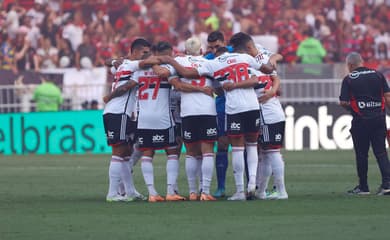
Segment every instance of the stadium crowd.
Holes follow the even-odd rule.
[[[170,42],[181,52],[184,48],[184,40],[191,36],[199,37],[205,50],[207,43],[207,34],[215,30],[223,31],[227,38],[239,31],[246,32],[253,36],[269,35],[277,38],[277,51],[283,55],[285,63],[298,63],[302,60],[297,52],[299,46],[310,33],[319,41],[327,53],[321,61],[327,63],[342,62],[348,52],[357,51],[373,66],[388,66],[390,55],[390,13],[390,0],[278,0],[272,1],[256,0],[196,0],[179,0],[175,1],[161,0],[82,0],[78,1],[62,0],[22,0],[16,1],[2,0],[0,18],[1,34],[0,69],[6,69],[15,71],[36,70],[58,67],[84,67],[103,66],[104,59],[127,55],[129,47],[135,37],[142,36],[153,43],[163,40]]]

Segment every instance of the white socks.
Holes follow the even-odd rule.
[[[244,190],[244,147],[232,147],[232,163],[233,173],[235,180],[236,188],[236,192],[243,192]]]
[[[187,177],[189,189],[189,193],[197,193],[197,185],[198,167],[198,161],[195,157],[188,155],[186,155],[185,162],[185,166]]]
[[[249,176],[248,187],[248,192],[250,191],[254,191],[256,187],[256,177],[258,165],[258,161],[257,144],[256,142],[251,143],[247,142],[246,144],[247,158],[248,172]]]
[[[153,169],[152,158],[150,157],[143,156],[141,159],[141,167],[145,183],[147,186],[149,194],[149,196],[154,195],[152,196],[158,195],[158,194],[154,186],[154,174]]]
[[[107,197],[112,197],[117,196],[118,193],[118,189],[120,184],[121,178],[122,164],[123,158],[116,156],[112,156],[111,159],[109,167],[109,187]]]
[[[123,183],[125,191],[128,196],[132,196],[135,194],[134,189],[135,189],[132,175],[129,161],[130,157],[125,157],[121,163],[121,179]]]
[[[268,153],[267,154],[268,159],[269,157],[271,163],[272,171],[274,178],[274,183],[276,187],[276,190],[280,193],[286,193],[285,185],[284,180],[284,162],[281,153],[278,151],[273,151]]]
[[[272,170],[271,165],[269,160],[266,156],[266,153],[262,152],[259,155],[258,173],[257,178],[257,187],[258,187],[257,191],[265,194],[265,191],[267,188],[270,177],[272,173]]]
[[[284,180],[284,162],[281,154],[279,150],[270,150],[268,151],[264,151],[261,153],[262,159],[259,163],[260,173],[258,177],[258,181],[257,183],[259,192],[264,192],[268,186],[268,183],[272,173],[274,178],[274,183],[278,192],[283,194],[286,193],[285,185]]]
[[[214,169],[214,154],[212,153],[205,153],[204,155],[203,153],[202,168],[202,192],[204,192],[206,194],[210,194],[210,187],[212,179],[212,177]]]
[[[166,166],[167,180],[167,194],[174,195],[175,193],[175,189],[179,172],[179,164],[178,155],[167,155],[168,158]]]

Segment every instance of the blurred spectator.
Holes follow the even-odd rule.
[[[359,40],[360,34],[360,30],[357,28],[353,28],[352,24],[350,23],[349,23],[345,26],[343,34],[344,38],[342,52],[342,57],[346,57],[350,52],[359,52],[360,48],[360,38]]]
[[[19,6],[15,3],[9,3],[7,9],[7,15],[5,23],[5,28],[7,29],[7,33],[11,39],[15,38],[16,35],[20,24],[19,20],[22,15],[24,15],[25,11],[25,9]]]
[[[84,101],[81,105],[82,109],[85,110],[95,110],[99,109],[99,105],[97,100],[92,100],[90,101]]]
[[[96,66],[104,66],[106,60],[112,58],[112,56],[118,57],[117,53],[116,44],[113,42],[111,37],[107,35],[103,35],[102,34],[101,39],[96,45],[97,50],[96,59]]]
[[[283,62],[290,63],[296,63],[298,60],[297,54],[296,54],[298,47],[299,42],[296,37],[292,34],[288,34],[287,37],[286,41],[282,44],[279,44],[280,48],[279,47],[279,52],[283,57]]]
[[[28,35],[28,30],[26,27],[22,26],[19,29],[15,39],[14,38],[15,54],[15,61],[17,72],[25,71],[27,70],[34,69],[35,64],[34,63],[34,56],[35,52],[34,48],[30,47],[30,43],[27,33]]]
[[[207,47],[207,39],[208,35],[207,33],[206,26],[203,20],[199,19],[196,19],[195,22],[194,27],[194,31],[192,32],[192,36],[197,38],[201,40],[201,46],[203,50],[204,51],[205,51]],[[190,36],[186,38],[183,38],[183,40],[187,40]],[[184,37],[186,37],[185,35]]]
[[[387,46],[384,42],[380,42],[377,47],[376,53],[375,54],[375,58],[379,60],[389,60],[390,58],[389,59],[390,54],[388,50]]]
[[[59,39],[59,45],[58,43],[59,51],[58,55],[59,61],[59,67],[62,68],[66,68],[75,67],[75,53],[72,48],[70,41],[68,39],[64,39],[63,38]]]
[[[96,60],[97,51],[96,47],[92,44],[91,39],[88,33],[84,33],[83,38],[83,42],[79,46],[77,49],[76,54],[75,60],[77,69],[86,68],[91,68],[95,66]]]
[[[61,5],[63,1],[64,0],[47,0],[47,4],[50,9],[55,12],[58,13],[61,11],[61,7],[62,7]]]
[[[204,20],[211,16],[212,12],[211,13],[212,6],[212,2],[208,0],[198,0],[200,1],[195,1],[194,6],[194,11],[196,15],[194,16],[197,18],[203,19]]]
[[[93,110],[97,110],[99,106],[98,105],[98,101],[96,100],[92,100],[90,104],[90,109]]]
[[[67,23],[62,32],[62,37],[66,39],[70,40],[73,50],[75,50],[75,52],[81,43],[82,43],[83,39],[83,33],[86,26],[82,20],[82,16],[80,11],[76,11],[73,16],[69,16],[69,18],[67,21]]]
[[[0,47],[1,57],[1,64],[0,69],[7,70],[12,70],[15,74],[17,71],[17,70],[15,62],[15,49],[12,43],[12,40],[10,36],[6,34],[3,33],[2,36],[2,43]]]
[[[118,19],[115,25],[115,31],[122,36],[127,36],[128,39],[131,39],[137,36],[141,36],[141,28],[142,30],[144,26],[144,22],[143,19],[139,17],[139,12],[131,13],[129,12],[125,14],[123,18]],[[129,32],[131,32],[132,36]]]
[[[109,20],[112,26],[114,26],[117,20],[121,18],[128,9],[128,7],[124,0],[110,0],[106,2],[108,3],[107,4]]]
[[[306,34],[307,38],[300,43],[297,50],[296,54],[300,59],[302,64],[319,64],[323,62],[323,59],[326,55],[326,51],[319,40],[315,39],[313,36],[313,29],[309,26],[306,31]]]
[[[34,91],[33,95],[33,99],[36,103],[36,111],[40,112],[51,111],[58,111],[60,106],[61,105],[63,101],[62,94],[60,88],[56,86],[54,82],[48,79],[41,78],[42,82],[39,86],[38,84],[37,88]]]
[[[370,37],[366,36],[362,41],[361,44],[361,48],[359,52],[360,53],[362,58],[363,58],[364,62],[375,61],[375,51],[373,45],[373,41]]]
[[[93,20],[89,26],[89,30],[94,30],[98,29],[101,31],[97,33],[99,34],[104,34],[108,35],[113,36],[114,33],[110,23],[108,15],[105,14],[103,10],[98,10],[96,14],[93,15]]]
[[[118,51],[111,51],[110,57],[117,57],[127,55],[130,44],[135,37],[144,37],[154,42],[161,40],[166,40],[177,46],[188,37],[188,32],[202,39],[204,44],[205,36],[213,30],[223,31],[227,39],[233,33],[240,31],[246,32],[254,36],[277,36],[278,52],[282,52],[285,56],[284,61],[290,63],[297,61],[298,56],[294,53],[302,39],[308,25],[314,29],[314,37],[321,42],[327,53],[321,62],[342,62],[349,51],[359,51],[363,56],[365,51],[369,56],[374,48],[377,57],[379,44],[386,44],[380,48],[382,57],[384,47],[390,50],[390,1],[356,0],[277,0],[273,1],[235,0],[180,0],[176,1],[162,0],[84,0],[80,1],[62,0],[32,0],[14,1],[8,0],[3,2],[3,10],[0,16],[0,24],[2,32],[6,32],[10,39],[15,39],[20,26],[27,28],[27,36],[30,46],[27,54],[38,49],[38,39],[42,36],[50,38],[52,46],[60,48],[59,38],[65,38],[71,42],[73,51],[76,51],[82,42],[84,32],[88,32],[92,44],[108,56],[108,49],[114,48]],[[100,65],[100,53],[95,61],[90,61],[94,65]],[[365,43],[369,35],[374,41],[368,39],[369,43]],[[102,39],[105,34],[110,39]],[[70,57],[67,62],[72,66]],[[18,39],[18,48],[22,43]]]
[[[41,36],[41,32],[39,28],[35,25],[32,24],[32,18],[28,14],[23,17],[21,22],[22,22],[21,26],[19,29],[19,31],[24,30],[27,38],[30,43],[30,46],[35,49],[38,47],[38,42]],[[44,28],[41,29],[44,30]]]
[[[321,40],[324,47],[326,51],[326,55],[324,59],[325,62],[330,63],[334,63],[338,61],[339,58],[340,60],[340,53],[338,47],[337,39],[336,34],[329,31],[330,32],[326,32],[327,30],[322,32],[322,38]]]
[[[51,45],[54,46],[58,47],[57,40],[58,42],[59,36],[59,27],[56,23],[57,18],[57,14],[53,11],[52,11],[46,15],[43,20],[42,24],[42,28],[41,32],[42,36],[49,38],[51,42]]]
[[[37,26],[41,26],[42,23],[45,17],[44,6],[45,8],[44,2],[46,1],[42,0],[34,0],[34,7],[28,10],[27,13],[28,16],[32,17],[32,25]]]
[[[165,20],[161,19],[157,9],[153,8],[150,11],[150,19],[145,25],[142,32],[143,35],[148,36],[147,38],[150,42],[155,43],[159,42],[160,41],[169,41],[171,40],[169,36],[169,24]]]
[[[231,33],[225,32],[225,34],[232,35],[231,31],[232,31],[233,24],[234,20],[234,15],[225,7],[228,6],[224,3],[216,5],[213,6],[213,11],[212,15],[205,20],[206,27],[210,29],[210,31],[215,31],[221,28],[221,32],[224,29],[230,32]]]
[[[378,49],[379,45],[379,44],[383,43],[385,44],[387,49],[390,49],[390,33],[386,31],[386,25],[389,25],[382,23],[384,24],[379,24],[379,33],[375,36],[374,40],[375,46],[375,48]]]
[[[118,47],[118,53],[119,57],[126,56],[129,54],[131,45],[131,44],[135,38],[136,39],[139,36],[136,34],[134,34],[133,30],[135,30],[135,28],[130,28],[125,36],[119,40]]]
[[[40,48],[37,49],[37,53],[36,53],[34,61],[35,65],[35,69],[36,71],[40,71],[42,69],[51,69],[56,68],[57,65],[58,67],[58,49],[55,47],[51,45],[51,43],[50,38],[46,37],[43,37],[41,41],[42,44]]]

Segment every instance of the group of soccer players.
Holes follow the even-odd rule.
[[[208,38],[208,55],[203,54],[200,39],[190,37],[185,44],[185,55],[173,57],[173,48],[168,42],[160,42],[153,46],[141,37],[132,43],[128,58],[113,60],[107,63],[115,77],[111,92],[103,99],[106,104],[103,115],[104,124],[108,143],[112,148],[112,156],[109,169],[109,188],[106,200],[110,202],[115,201],[132,201],[138,199],[146,199],[150,202],[171,201],[180,201],[188,199],[178,194],[177,182],[179,171],[179,158],[182,140],[186,146],[185,167],[189,189],[189,201],[214,201],[218,197],[224,196],[228,145],[231,144],[233,174],[237,191],[227,200],[266,199],[288,199],[284,183],[284,162],[280,153],[283,141],[285,121],[283,110],[277,98],[277,94],[280,82],[275,70],[276,62],[282,58],[279,54],[272,54],[262,47],[255,44],[250,36],[244,33],[237,33],[229,40],[229,46],[225,46],[223,34],[217,31],[210,34]],[[166,172],[167,176],[167,191],[165,197],[161,196],[154,187],[153,157],[156,149],[164,149],[167,156]],[[141,158],[141,170],[148,189],[148,199],[135,189],[132,176],[133,167],[137,162]],[[211,194],[210,188],[216,160],[218,188],[216,193]],[[275,191],[271,193],[265,192],[272,174]],[[218,141],[216,159],[214,159],[214,144]],[[245,167],[247,180],[245,185],[244,177]]]

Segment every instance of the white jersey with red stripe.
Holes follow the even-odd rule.
[[[103,114],[108,113],[121,114],[126,113],[130,118],[134,117],[135,108],[136,104],[136,88],[133,88],[125,94],[121,96],[111,99],[105,106]],[[115,80],[112,84],[112,91],[121,86],[129,81],[131,81],[131,77],[133,73],[139,70],[139,61],[124,60],[122,64],[116,69],[115,76]]]
[[[285,121],[285,117],[283,109],[277,96],[274,96],[267,101],[263,103],[259,103],[261,114],[261,124],[271,124],[283,121]],[[264,90],[268,90],[272,88],[272,80],[271,76],[273,75],[277,76],[276,72],[269,74],[265,74],[259,71],[250,68],[250,74],[257,76],[259,81],[259,85],[255,87],[255,91],[258,98],[264,94]]]
[[[154,72],[152,68],[142,69],[133,74],[132,79],[139,83],[138,94],[138,104],[139,108],[138,117],[138,123],[137,128],[142,129],[166,129],[174,126],[174,123],[172,113],[170,109],[170,94],[171,86],[166,78],[161,78]],[[174,72],[173,67],[169,65],[160,65],[167,68],[168,68],[172,75]]]
[[[198,69],[199,76],[209,76],[221,82],[221,84],[239,82],[249,79],[248,67],[259,69],[263,63],[258,62],[255,58],[247,54],[235,53],[225,53],[220,56],[212,60],[205,61]],[[240,88],[229,91],[225,91],[226,99],[226,105],[225,109],[227,114],[234,114],[248,111],[257,110],[259,109],[257,98],[253,88]]]
[[[214,98],[203,93],[199,92],[181,92],[181,102],[180,115],[181,117],[201,115],[211,115],[216,116],[216,109],[215,102]],[[203,63],[208,60],[201,56],[184,56],[182,57],[176,57],[175,59],[178,63],[187,68],[198,68]],[[203,76],[198,79],[189,79],[181,77],[180,81],[190,84],[202,87],[212,87],[214,81],[209,77]]]

